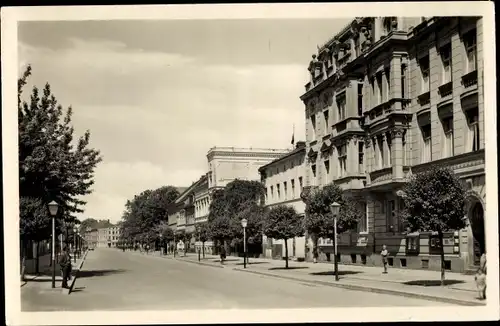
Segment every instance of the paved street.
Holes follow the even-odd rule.
[[[143,310],[240,308],[240,309],[263,308],[343,307],[394,306],[442,306],[446,304],[422,300],[340,289],[273,278],[226,269],[204,266],[132,252],[124,252],[114,249],[98,249],[89,253],[75,286],[75,291],[70,295],[64,295],[59,292],[32,286],[22,291],[22,311],[93,310]]]

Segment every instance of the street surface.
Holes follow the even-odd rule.
[[[22,291],[22,311],[71,311],[94,310],[149,310],[192,309],[227,309],[310,308],[404,306],[450,306],[446,304],[418,299],[412,299],[396,296],[354,291],[263,276],[226,269],[205,266],[133,252],[123,252],[116,249],[99,248],[89,253],[77,280],[73,294],[65,295],[58,291],[44,290],[33,288]]]

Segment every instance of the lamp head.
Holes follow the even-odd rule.
[[[49,212],[51,216],[55,216],[57,213],[59,205],[57,202],[53,201],[48,204]]]
[[[245,228],[247,227],[247,219],[242,219],[241,222],[242,227]]]
[[[339,212],[340,208],[341,205],[339,203],[335,202],[333,202],[330,206],[330,208],[332,215],[337,216]]]

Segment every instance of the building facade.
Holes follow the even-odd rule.
[[[89,248],[96,248],[98,245],[98,229],[88,229],[90,230],[85,230],[84,237],[85,240]]]
[[[193,235],[189,248],[193,250],[201,249],[202,243],[195,240],[195,224],[208,222],[208,218],[212,192],[218,189],[223,189],[227,184],[236,179],[260,181],[258,169],[262,166],[272,161],[289,152],[289,150],[283,149],[263,149],[224,147],[212,147],[207,154],[208,172],[202,176],[182,193],[175,201],[176,206],[174,210],[171,214],[175,220],[176,230],[183,230]],[[214,253],[213,242],[208,240],[205,244],[205,252],[209,254]]]
[[[434,234],[408,234],[399,216],[404,204],[397,194],[410,175],[423,171],[434,165],[450,166],[468,184],[470,202],[467,212],[468,228],[446,234],[443,242],[446,268],[456,271],[462,271],[472,268],[485,248],[483,215],[485,211],[484,100],[482,42],[482,19],[474,17],[365,17],[355,19],[339,33],[320,48],[309,65],[310,79],[301,98],[306,108],[306,156],[305,185],[307,189],[335,182],[357,201],[366,213],[356,231],[340,235],[339,240],[340,259],[345,262],[372,265],[381,265],[380,251],[383,244],[387,245],[390,255],[389,264],[398,267],[440,269],[439,247]],[[331,243],[321,242],[322,252],[333,252]]]
[[[120,228],[117,226],[113,226],[111,227],[105,228],[101,228],[97,229],[97,247],[101,247],[102,248],[106,247],[109,248],[116,248],[119,240],[120,232]]]
[[[268,209],[280,205],[285,205],[294,207],[297,213],[304,218],[305,204],[301,198],[302,189],[303,190],[306,154],[306,142],[298,141],[294,150],[271,162],[258,169],[261,176],[261,180],[266,190],[265,205]],[[263,253],[266,258],[282,259],[286,256],[285,245],[284,241],[275,239],[267,238],[264,234],[263,239]],[[289,258],[300,260],[304,260],[306,256],[306,246],[305,237],[297,237],[287,242]]]

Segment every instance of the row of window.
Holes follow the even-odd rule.
[[[477,70],[477,32],[475,28],[462,36],[464,48],[466,53],[466,57],[464,69],[464,74],[466,74]],[[451,43],[449,43],[440,47],[439,52],[441,63],[440,83],[443,85],[452,81],[452,47]],[[428,53],[427,55],[419,59],[418,64],[420,68],[421,78],[421,95],[430,91],[430,59]]]
[[[479,119],[479,112],[478,107],[465,111],[467,126],[465,130],[465,152],[477,151],[481,149]],[[440,144],[441,157],[437,158],[444,158],[454,156],[454,132],[453,115],[451,115],[440,119],[444,136]],[[429,162],[433,160],[432,153],[432,130],[430,122],[424,125],[420,125],[422,147],[421,159],[421,163]]]
[[[295,179],[290,179],[288,183],[288,181],[284,181],[283,183],[279,183],[275,185],[272,185],[267,188],[266,201],[267,202],[273,201],[288,200],[294,199],[299,197],[303,189],[303,178],[298,176],[298,188],[296,188],[296,184]],[[290,185],[290,188],[287,186]]]

